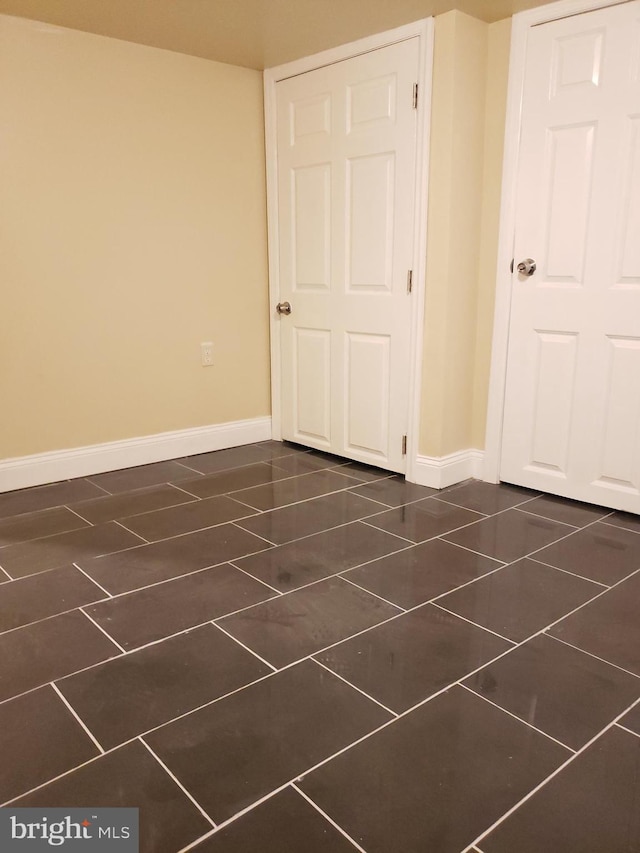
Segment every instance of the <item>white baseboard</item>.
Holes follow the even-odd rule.
[[[482,471],[484,452],[476,449],[471,449],[457,452],[441,457],[418,456],[414,467],[415,483],[433,488],[441,489],[470,478],[482,479]]]
[[[271,439],[271,417],[258,418],[182,430],[70,449],[0,460],[0,493],[18,489],[140,465],[208,452]]]

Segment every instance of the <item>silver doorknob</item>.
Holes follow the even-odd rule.
[[[535,273],[536,269],[536,263],[532,258],[528,258],[518,263],[517,267],[518,273],[524,276],[531,276]]]
[[[279,314],[290,315],[292,310],[289,302],[285,301],[277,304],[276,309]]]

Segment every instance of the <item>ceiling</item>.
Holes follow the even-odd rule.
[[[515,12],[543,4],[546,0],[0,0],[0,12],[133,42],[260,70],[426,17],[456,8],[484,21],[491,22],[507,17]]]

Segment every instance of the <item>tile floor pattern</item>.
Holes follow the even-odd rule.
[[[406,483],[400,477],[286,444],[263,443],[0,495],[0,804],[20,806],[139,806],[143,853],[312,853],[316,851],[384,853],[631,853],[640,851],[640,523],[637,517],[505,486],[470,481],[440,492]]]

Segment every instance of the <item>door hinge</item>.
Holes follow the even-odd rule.
[[[406,455],[407,451],[407,435],[402,436],[402,455]]]
[[[418,104],[418,83],[414,83],[413,88],[413,108],[417,110]]]
[[[514,259],[512,258],[510,265],[510,271],[513,275],[514,269]]]
[[[412,291],[413,277],[413,273],[411,269],[407,273],[407,294],[410,294]]]

